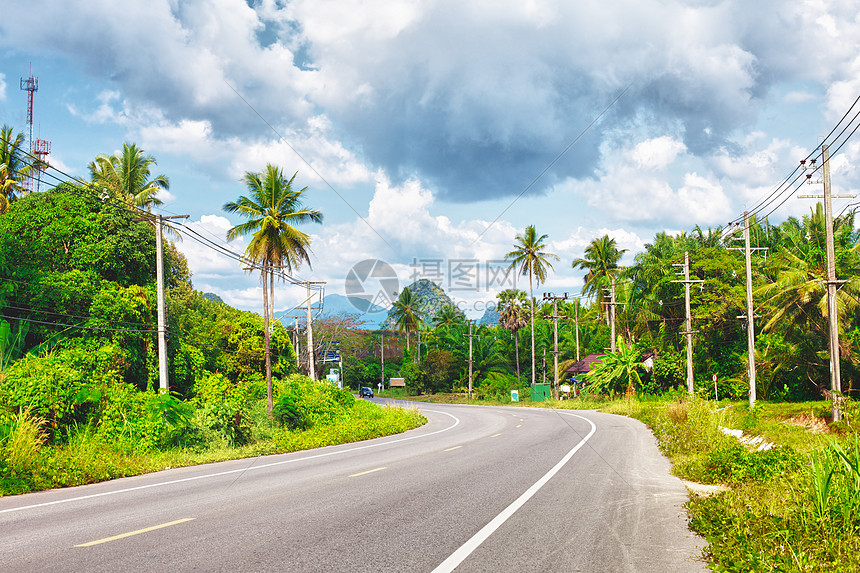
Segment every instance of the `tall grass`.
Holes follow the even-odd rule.
[[[39,451],[46,441],[48,435],[45,429],[46,421],[42,418],[33,415],[30,410],[26,409],[13,416],[3,443],[2,449],[7,466],[13,474],[24,474],[32,469]]]

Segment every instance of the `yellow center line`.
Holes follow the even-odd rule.
[[[385,467],[382,467],[378,468],[362,472],[350,475],[349,477],[356,477],[376,472],[377,472],[388,468]]]
[[[490,438],[501,436],[502,434],[500,433],[496,433],[498,434],[495,434],[489,437],[492,437]]]
[[[515,427],[518,428],[522,427],[522,424],[519,424]]]
[[[184,518],[178,520],[133,531],[106,538],[77,545],[74,547],[87,547],[96,545],[144,533],[171,526],[190,521],[197,518]]]
[[[463,447],[458,445],[444,450],[446,452],[452,451]]]

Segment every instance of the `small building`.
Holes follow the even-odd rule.
[[[567,368],[566,372],[571,373],[574,378],[582,374],[586,374],[592,370],[594,366],[601,363],[604,354],[589,354],[584,358],[576,362]]]

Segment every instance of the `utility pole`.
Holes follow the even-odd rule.
[[[611,289],[610,294],[611,298],[610,309],[611,335],[610,348],[612,353],[615,353],[616,349],[616,326],[615,322],[616,318],[616,301],[615,280],[615,276],[611,275]]]
[[[472,397],[473,379],[473,353],[472,355],[473,348],[472,343],[473,335],[472,331],[473,323],[471,319],[469,322],[469,332],[468,336],[469,340],[469,357],[468,362],[469,368],[468,372],[469,380],[469,399],[473,398]]]
[[[749,407],[751,411],[754,407],[757,399],[756,384],[756,371],[754,337],[755,339],[754,322],[754,312],[752,292],[751,255],[749,215],[748,211],[744,211],[744,235],[746,294],[746,310],[748,325],[748,354],[749,376]]]
[[[831,392],[833,404],[832,411],[833,421],[839,421],[842,417],[840,400],[841,388],[841,374],[838,327],[838,313],[837,286],[845,282],[836,278],[834,237],[833,230],[833,215],[831,201],[832,197],[843,198],[853,198],[853,195],[832,195],[831,190],[829,159],[829,145],[822,145],[822,171],[824,195],[799,195],[800,198],[824,198],[826,246],[826,285],[828,297],[828,313]],[[822,181],[811,181],[812,173],[807,176],[807,183],[821,183]],[[816,170],[815,159],[811,159],[811,169]],[[803,170],[808,169],[803,159],[801,163]]]
[[[579,298],[577,298],[575,305],[575,320],[576,342],[576,357],[577,363],[580,359],[580,350],[579,333],[578,314]]]
[[[558,350],[558,317],[557,304],[558,300],[565,300],[569,297],[567,292],[562,296],[556,296],[551,293],[544,293],[543,300],[553,300],[553,313],[552,317],[554,325],[553,344],[554,382],[554,396],[555,400],[559,400],[559,393]]]
[[[307,289],[307,297],[306,301],[307,315],[307,320],[306,324],[307,332],[307,344],[309,376],[312,380],[316,380],[315,365],[315,352],[312,327],[311,301],[313,297],[311,293],[311,284],[326,284],[321,281],[316,282],[308,281],[303,281],[298,284],[305,284]]]
[[[751,247],[751,227],[749,219],[749,213],[744,211],[744,237],[745,269],[746,293],[746,314],[736,317],[740,319],[747,319],[748,345],[749,403],[749,409],[753,409],[757,399],[756,380],[755,347],[755,328],[754,323],[755,315],[752,291],[751,255],[753,251],[762,250],[767,251],[767,247]],[[736,247],[731,247],[727,250],[742,250]]]
[[[684,279],[672,281],[674,283],[684,283],[685,287],[685,323],[686,349],[687,373],[687,383],[688,393],[692,395],[694,391],[693,364],[692,339],[692,327],[691,314],[690,291],[690,284],[695,283],[703,283],[703,280],[691,280],[689,276],[689,253],[685,251],[684,264],[675,264],[672,266],[682,266]]]
[[[164,219],[173,219],[188,218],[188,215],[164,216],[160,215],[154,215],[156,243],[156,267],[157,289],[157,326],[159,369],[159,393],[169,393],[168,365],[166,343],[166,322],[164,272],[163,261],[163,245],[162,228]],[[153,216],[147,212],[144,218],[134,221],[153,221]]]
[[[384,334],[380,334],[380,349],[381,371],[381,380],[382,388],[384,388],[385,379],[384,370]]]

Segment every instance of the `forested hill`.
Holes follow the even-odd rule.
[[[433,319],[438,315],[445,306],[451,306],[456,307],[454,301],[446,294],[442,288],[435,283],[427,279],[420,279],[407,287],[411,292],[417,303],[416,307],[420,318],[427,324],[432,324]],[[395,310],[393,307],[389,310],[387,318],[381,323],[381,328],[388,329],[395,329],[395,320],[393,317]]]

